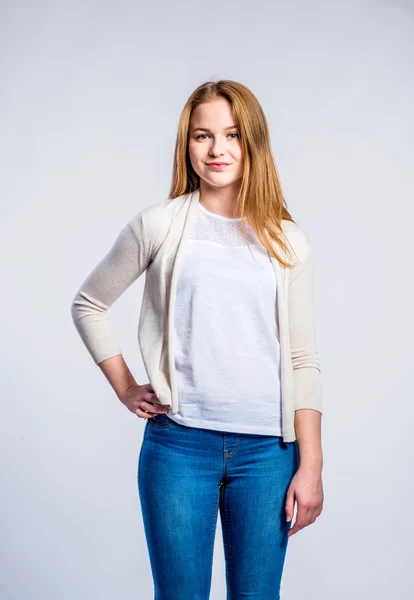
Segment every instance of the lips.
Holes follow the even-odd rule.
[[[209,163],[208,166],[211,171],[221,172],[224,171],[227,166],[230,166],[226,163],[217,164],[215,163]]]
[[[210,163],[207,163],[207,165],[212,166],[228,166],[229,164],[230,163],[220,162],[214,162]]]

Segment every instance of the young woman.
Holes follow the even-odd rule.
[[[282,574],[289,537],[318,518],[323,506],[321,430],[322,408],[319,359],[315,346],[313,299],[313,266],[310,239],[287,211],[271,149],[266,119],[260,104],[250,90],[233,80],[201,84],[190,96],[181,114],[174,158],[173,179],[168,199],[147,206],[127,223],[108,252],[83,283],[72,302],[72,317],[82,340],[121,401],[134,415],[147,420],[138,462],[138,487],[156,600],[209,599],[217,517],[220,512],[226,565],[227,597],[232,600],[250,597],[271,600],[279,598]],[[108,308],[145,270],[145,284],[138,326],[138,340],[149,383],[138,385],[126,364],[108,320]],[[291,528],[296,503],[296,521]]]

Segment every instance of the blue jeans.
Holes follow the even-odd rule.
[[[278,600],[291,520],[286,523],[285,504],[289,484],[299,465],[298,442],[284,443],[282,437],[228,432],[184,426],[176,423],[164,413],[147,420],[138,463],[138,489],[154,585],[154,600],[209,600],[217,516],[220,511],[226,569],[227,600]]]

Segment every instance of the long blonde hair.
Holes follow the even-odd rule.
[[[185,104],[180,117],[174,155],[172,179],[168,199],[192,192],[199,188],[200,178],[192,167],[189,156],[188,147],[190,120],[194,108],[200,104],[219,98],[224,98],[230,102],[233,110],[234,121],[240,132],[244,167],[242,181],[237,199],[236,213],[237,217],[246,217],[250,225],[267,251],[285,267],[294,266],[278,254],[270,240],[276,241],[283,251],[291,256],[292,247],[284,234],[281,224],[282,219],[295,222],[287,210],[271,146],[268,125],[264,112],[256,97],[247,87],[233,80],[207,81],[195,89]],[[242,218],[243,234],[246,241],[244,223]]]

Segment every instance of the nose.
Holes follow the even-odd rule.
[[[213,157],[219,156],[224,154],[225,148],[226,140],[222,138],[218,135],[216,138],[212,140],[209,152],[211,156],[215,156]]]

